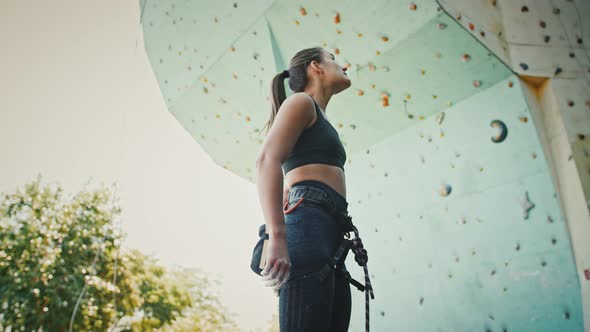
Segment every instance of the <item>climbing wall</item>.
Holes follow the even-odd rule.
[[[525,96],[533,112],[536,126],[549,162],[549,166],[568,228],[580,282],[585,323],[585,331],[590,331],[590,245],[587,240],[590,230],[590,144],[587,138],[590,133],[590,49],[587,38],[590,34],[590,25],[586,19],[590,14],[590,1],[577,0],[507,1],[485,0],[466,1],[458,0],[437,0],[445,12],[481,43],[489,49],[521,77],[526,85]]]
[[[350,213],[361,228],[361,235],[369,253],[369,270],[372,276],[376,299],[371,303],[374,331],[404,330],[409,331],[583,331],[580,292],[566,227],[554,190],[547,164],[517,78],[511,75],[482,92],[464,99],[440,113],[353,156],[347,174],[349,193]],[[363,294],[354,290],[354,331],[362,331]],[[346,264],[360,279],[362,271],[350,257]],[[491,126],[495,120],[502,124],[498,127]]]
[[[589,2],[548,0],[542,1],[447,0],[346,2],[336,1],[261,1],[251,6],[238,1],[192,2],[166,0],[157,2],[141,1],[146,49],[169,111],[220,166],[252,182],[256,182],[255,160],[264,138],[260,131],[269,117],[270,79],[288,67],[290,58],[300,49],[320,45],[335,55],[337,61],[346,66],[353,85],[330,101],[327,116],[338,131],[349,156],[346,165],[349,208],[369,253],[369,269],[377,296],[371,303],[371,331],[582,331],[584,324],[579,280],[565,217],[558,197],[549,157],[539,138],[546,128],[536,124],[523,86],[517,75],[554,77],[555,104],[567,130],[567,139],[575,142],[573,159],[579,169],[588,169],[589,102],[587,84],[588,53],[582,42],[590,23],[582,28],[579,13],[590,13]],[[353,313],[350,331],[364,330],[364,295],[353,288]],[[362,281],[362,271],[350,256],[347,263],[354,278]]]

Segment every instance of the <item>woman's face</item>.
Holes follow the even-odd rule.
[[[333,87],[334,91],[334,95],[346,89],[351,86],[351,81],[346,72],[347,68],[340,65],[336,62],[333,54],[324,49],[323,52],[323,63],[321,64],[324,69],[324,77],[325,83]]]

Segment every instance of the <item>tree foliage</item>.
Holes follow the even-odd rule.
[[[198,270],[181,268],[169,272],[154,259],[136,250],[129,250],[122,246],[124,235],[115,225],[121,211],[108,189],[84,190],[67,197],[60,186],[41,186],[41,176],[13,194],[4,194],[0,199],[0,330],[11,327],[12,331],[68,331],[71,327],[73,331],[149,331],[153,330],[176,331],[208,331],[217,330],[232,331],[236,326],[216,297],[208,293],[210,283],[205,273]]]

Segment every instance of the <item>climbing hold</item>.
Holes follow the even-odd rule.
[[[474,80],[473,83],[474,87],[478,87],[481,86],[481,81],[479,80]]]
[[[500,120],[493,120],[489,126],[494,127],[498,129],[498,133],[494,136],[491,138],[494,143],[499,143],[503,142],[506,138],[508,132],[507,129],[506,125]]]
[[[300,7],[300,13],[302,16],[306,16],[307,14],[306,9],[304,7]]]
[[[549,43],[550,39],[550,36],[549,35],[545,35],[544,37],[544,41],[545,43]]]
[[[520,63],[520,67],[524,70],[528,70],[528,65],[525,63]]]
[[[452,187],[448,184],[443,184],[439,189],[439,194],[444,197],[446,197],[451,193],[452,189]]]
[[[528,12],[529,10],[527,6],[522,6],[521,8],[521,12]]]
[[[360,89],[357,90],[357,95],[359,96],[363,96],[364,95],[364,91]]]
[[[389,106],[389,97],[386,93],[382,93],[381,97],[382,101],[382,106],[385,107]]]
[[[539,23],[541,28],[546,28],[546,23],[545,22],[541,20]]]
[[[441,125],[444,119],[445,114],[446,113],[442,112],[437,116],[436,121],[439,125]]]
[[[470,55],[466,54],[463,54],[461,58],[463,62],[466,62],[470,60],[471,59]]]
[[[335,24],[339,24],[341,21],[340,15],[341,14],[337,13],[334,18],[334,22]]]
[[[530,201],[528,195],[528,191],[525,191],[525,194],[521,202],[521,206],[523,210],[523,217],[525,220],[528,219],[530,210],[534,208],[535,206],[535,204]]]
[[[386,36],[382,36],[381,38],[383,42],[386,42],[390,39]]]
[[[411,3],[410,6],[410,10],[415,11],[417,9],[417,5],[415,3]]]
[[[519,120],[524,123],[527,123],[528,122],[528,118],[526,116],[523,116],[519,117]]]
[[[568,100],[567,104],[568,104],[569,107],[573,107],[575,105],[573,101],[572,100]]]
[[[473,31],[475,26],[474,25],[474,24],[470,22],[468,25],[469,29],[469,30]]]

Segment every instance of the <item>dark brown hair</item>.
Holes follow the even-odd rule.
[[[314,47],[301,50],[294,55],[290,62],[288,70],[289,74],[288,79],[289,88],[294,92],[302,92],[308,83],[307,70],[307,66],[313,61],[320,63],[322,63],[322,47]],[[287,77],[281,72],[274,77],[271,82],[271,109],[270,118],[264,127],[268,126],[266,133],[269,131],[273,123],[279,108],[286,98],[285,86],[283,80]]]

